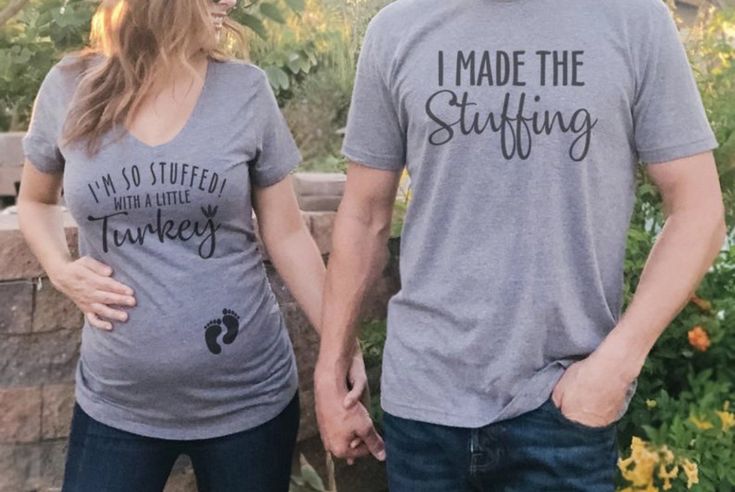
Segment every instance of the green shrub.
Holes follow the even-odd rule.
[[[20,13],[0,27],[0,131],[20,131],[27,127],[33,101],[43,78],[50,69],[65,53],[82,48],[88,40],[91,17],[96,7],[96,2],[85,0],[30,0]],[[239,2],[232,16],[250,31],[267,40],[275,26],[286,22],[287,17],[294,19],[291,25],[298,25],[299,16],[288,13],[300,14],[304,7],[304,0],[254,0],[247,3]],[[289,77],[299,77],[306,73],[313,61],[307,48],[298,50],[286,46],[276,57],[263,59],[263,67],[269,75],[273,89],[279,92],[283,84],[280,71],[282,65],[289,68]]]
[[[697,294],[661,336],[649,357],[640,376],[638,390],[620,427],[620,443],[624,450],[620,480],[621,491],[692,490],[723,492],[735,490],[735,419],[730,402],[735,403],[735,247],[732,224],[735,199],[735,50],[735,12],[709,10],[691,30],[687,42],[689,57],[695,69],[704,104],[720,145],[715,152],[730,226],[730,239],[713,267],[698,287]],[[648,179],[641,173],[636,207],[628,237],[628,248],[625,266],[625,295],[627,304],[634,291],[647,256],[663,224],[660,197]],[[686,470],[691,475],[696,470],[696,480],[688,480]]]

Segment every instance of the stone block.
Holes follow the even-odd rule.
[[[68,437],[75,399],[74,392],[74,384],[60,384],[56,385],[44,385],[42,388],[42,406],[41,439],[49,439]]]
[[[299,207],[304,211],[337,211],[342,199],[342,195],[325,195],[303,196],[299,195],[298,198]]]
[[[164,492],[197,492],[196,481],[189,456],[181,454],[174,464],[168,480],[164,488]]]
[[[0,443],[26,443],[38,441],[40,437],[41,425],[41,387],[6,387],[0,389]]]
[[[48,278],[43,278],[41,284],[41,290],[35,290],[35,297],[32,327],[32,332],[44,332],[53,331],[61,329],[81,329],[84,320],[83,315],[74,303],[66,296],[54,288]]]
[[[22,147],[22,139],[26,132],[2,132],[0,135],[0,167],[21,167],[24,161],[24,155]]]
[[[43,384],[73,383],[75,369],[79,354],[81,335],[81,329],[66,329],[47,333],[34,333],[26,335],[0,335],[0,386],[39,386]]]
[[[67,439],[53,439],[55,440],[43,441],[40,444],[41,459],[40,468],[40,475],[37,480],[37,490],[45,492],[59,492],[63,483],[64,469],[68,444]]]
[[[33,294],[34,286],[30,281],[20,280],[18,281],[0,282],[0,334],[6,333],[13,334],[27,333],[31,331],[33,304]]]
[[[0,165],[0,197],[16,197],[16,187],[20,180],[22,172],[22,166],[14,167],[5,167]]]
[[[320,250],[321,254],[327,254],[331,252],[332,246],[332,233],[336,216],[336,212],[306,212],[310,215],[311,221],[311,231],[313,238]]]
[[[346,175],[342,173],[327,173],[307,172],[305,173],[294,173],[293,177],[294,189],[299,196],[343,196],[346,182]]]
[[[0,269],[0,281],[28,279],[45,275],[44,271],[28,247],[18,227],[17,215],[8,214],[0,214]],[[68,244],[73,257],[78,256],[76,225],[69,214],[66,212],[62,215]]]
[[[40,475],[41,469],[41,446],[37,444],[26,444],[22,445],[10,444],[0,444],[0,492],[16,492],[36,489],[31,487],[31,482],[36,481]]]

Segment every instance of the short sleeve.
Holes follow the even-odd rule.
[[[259,122],[257,132],[257,155],[250,167],[250,177],[253,184],[259,187],[266,187],[274,184],[285,178],[301,161],[301,155],[288,127],[265,73],[261,71],[256,87],[257,112],[255,120]]]
[[[61,173],[64,169],[65,161],[58,144],[61,134],[66,107],[68,103],[59,66],[54,66],[47,74],[42,82],[34,102],[30,121],[28,129],[22,140],[22,145],[25,158],[40,171],[48,173]]]
[[[342,153],[350,160],[375,168],[392,171],[400,171],[406,163],[406,130],[400,119],[400,113],[392,96],[384,71],[391,63],[376,44],[381,37],[375,18],[368,27],[358,60],[355,83],[349,111],[345,137],[342,147]]]
[[[637,92],[633,109],[635,145],[642,163],[656,163],[681,158],[714,149],[718,144],[708,121],[690,64],[672,16],[663,2],[658,1],[651,22],[650,42],[642,43],[644,51],[639,60]]]

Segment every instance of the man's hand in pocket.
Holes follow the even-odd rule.
[[[622,369],[617,361],[598,352],[594,352],[587,358],[573,364],[567,369],[553,390],[552,399],[561,412],[569,419],[591,427],[604,427],[618,419],[621,411],[626,404],[627,392],[635,377],[626,375],[626,371]]]

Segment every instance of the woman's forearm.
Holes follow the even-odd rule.
[[[29,247],[44,269],[49,277],[53,279],[58,268],[72,260],[71,255],[66,239],[63,223],[62,211],[61,206],[20,199],[17,206],[20,229]]]
[[[319,334],[321,330],[321,309],[326,269],[320,252],[306,226],[285,235],[269,240],[265,234],[263,239],[271,261],[296,301],[303,310],[311,324]]]

